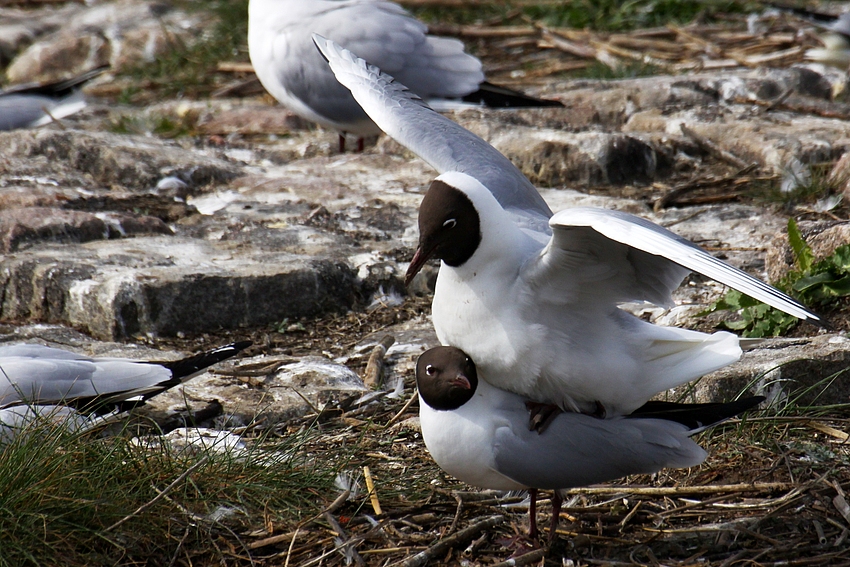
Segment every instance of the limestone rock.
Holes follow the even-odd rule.
[[[516,127],[508,134],[490,140],[536,185],[553,187],[564,185],[577,186],[614,185],[649,182],[655,177],[659,161],[657,153],[651,145],[634,136],[594,132],[567,134],[539,129],[533,130]]]
[[[203,27],[201,18],[184,13],[158,1],[119,0],[114,2],[97,2],[81,10],[73,11],[55,32],[38,39],[12,61],[6,71],[7,79],[12,83],[58,80],[106,64],[117,70],[153,60],[156,56],[165,53],[175,42],[190,43],[199,29]]]
[[[49,41],[35,43],[21,55],[16,58],[7,70],[7,77],[11,83],[45,82],[59,80],[108,64],[111,56],[110,45],[102,35],[95,33],[89,33],[80,35],[65,33],[61,33]]]
[[[839,193],[845,202],[850,202],[850,152],[845,152],[836,163],[827,178],[827,183],[836,188]]]
[[[44,207],[23,207],[11,209],[0,210],[0,251],[8,253],[17,250],[24,246],[43,241],[60,242],[83,242],[139,234],[173,234],[172,230],[159,218],[116,213],[99,216],[95,214]]]
[[[33,166],[33,160],[39,161],[41,175],[48,175],[52,172],[61,173],[68,170],[86,175],[99,184],[109,187],[136,190],[152,190],[163,177],[176,176],[192,187],[199,187],[214,182],[220,182],[236,177],[238,169],[234,165],[221,159],[185,149],[176,144],[167,144],[144,137],[112,134],[101,132],[63,131],[47,129],[0,132],[0,153],[10,159],[23,159]]]
[[[222,135],[239,134],[243,135],[260,134],[288,134],[294,131],[310,129],[311,124],[293,113],[280,106],[249,106],[211,112],[207,111],[200,116],[197,125],[198,129],[201,133]]]
[[[845,404],[850,400],[850,382],[845,375],[850,364],[850,339],[842,335],[823,334],[806,339],[769,339],[757,348],[745,352],[742,361],[702,378],[693,386],[693,399],[697,402],[731,400],[743,391],[768,396],[768,402],[780,406],[789,402],[801,405]],[[678,389],[684,391],[687,387]]]
[[[179,387],[151,399],[143,411],[147,415],[161,415],[183,410],[188,402],[192,406],[200,405],[211,400],[220,400],[225,415],[228,422],[246,425],[260,419],[273,423],[299,417],[315,409],[320,409],[328,402],[341,397],[366,393],[362,380],[351,370],[345,366],[320,357],[306,357],[294,360],[290,357],[270,356],[241,360],[237,362],[219,366],[213,371],[191,380]]]
[[[0,8],[0,67],[6,67],[18,53],[44,35],[54,32],[67,22],[76,14],[85,9],[82,5],[75,3],[68,3],[60,6],[52,5],[42,9],[32,9]],[[23,79],[27,82],[33,79]]]
[[[233,246],[169,237],[139,237],[126,242],[104,241],[73,246],[53,247],[43,246],[24,254],[9,254],[0,262],[1,318],[6,319],[29,319],[64,323],[84,330],[98,338],[112,340],[147,334],[172,336],[184,332],[203,332],[210,329],[268,325],[288,317],[312,316],[328,311],[349,309],[359,297],[360,288],[353,270],[345,263],[288,254],[246,253]]]

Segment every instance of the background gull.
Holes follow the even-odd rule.
[[[250,345],[250,341],[241,341],[174,361],[151,362],[119,358],[102,358],[90,357],[61,349],[35,344],[19,344],[0,347],[0,408],[27,405],[60,405],[72,407],[84,412],[107,413],[114,410],[125,411],[142,404],[146,400],[197,375],[208,367],[235,355]]]
[[[562,106],[558,101],[542,101],[512,90],[486,83],[479,59],[465,53],[461,41],[427,35],[426,25],[413,18],[398,4],[382,1],[322,0],[250,0],[248,37],[250,57],[256,74],[266,90],[282,104],[298,115],[340,133],[340,151],[344,150],[344,133],[356,135],[361,150],[363,137],[375,135],[381,131],[360,107],[346,88],[340,85],[313,45],[310,34],[318,33],[350,49],[395,77],[424,99],[456,99],[463,102],[502,107],[531,106]]]
[[[87,82],[104,72],[108,67],[104,66],[89,71],[71,79],[40,85],[20,85],[0,92],[0,131],[41,126],[78,112],[83,109],[86,105],[81,89]]]

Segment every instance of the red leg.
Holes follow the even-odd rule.
[[[361,153],[364,151],[365,145],[365,139],[361,137],[357,139],[357,152]]]
[[[515,558],[523,555],[535,549],[539,548],[539,533],[536,520],[537,512],[537,501],[538,489],[529,489],[529,525],[528,536],[518,534],[510,537],[497,539],[496,542],[509,549],[514,550],[510,558]]]
[[[339,153],[344,153],[345,151],[345,142],[346,142],[344,134],[339,134]]]
[[[537,510],[536,510],[538,490],[532,487],[529,491],[530,504],[529,502],[529,538],[535,541],[538,537],[538,532],[536,518]]]
[[[563,500],[558,490],[555,490],[551,499],[552,507],[552,514],[550,524],[549,542],[550,544],[555,540],[557,528],[558,527],[561,508]]]

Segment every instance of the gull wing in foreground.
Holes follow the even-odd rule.
[[[376,124],[387,134],[420,157],[440,173],[451,171],[463,172],[481,181],[493,194],[503,207],[527,215],[551,217],[552,212],[531,182],[503,155],[482,139],[428,107],[421,99],[391,77],[330,40],[314,34],[313,40],[327,60],[339,81],[351,90],[354,97]]]

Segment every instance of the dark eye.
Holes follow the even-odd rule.
[[[456,219],[448,219],[443,223],[443,227],[448,228],[450,229],[455,227],[457,223]]]
[[[433,376],[436,372],[436,368],[435,370],[434,366],[429,364],[428,366],[427,364],[425,371],[428,376]]]

